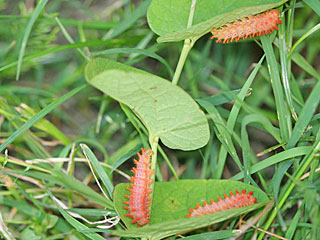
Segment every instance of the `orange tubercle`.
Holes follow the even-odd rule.
[[[130,200],[122,202],[128,206],[123,207],[129,211],[129,213],[124,215],[133,219],[131,222],[133,224],[137,223],[139,227],[149,223],[150,211],[149,207],[151,202],[151,196],[148,196],[153,192],[149,187],[154,181],[150,179],[153,173],[151,169],[151,165],[150,163],[152,154],[153,154],[151,150],[146,150],[142,147],[141,154],[137,153],[139,159],[134,161],[135,167],[131,170],[134,176],[130,178],[131,186],[126,188],[131,194],[124,196]]]
[[[229,23],[217,29],[213,28],[211,32],[212,34],[211,39],[217,38],[216,43],[223,41],[223,43],[233,42],[234,39],[236,42],[242,38],[243,39],[250,38],[255,36],[259,36],[269,34],[275,29],[278,30],[277,24],[281,24],[283,22],[280,20],[279,13],[280,11],[272,9],[256,16],[249,16],[236,21],[232,23]]]
[[[196,205],[196,209],[190,208],[189,213],[186,217],[191,217],[209,214],[213,213],[227,210],[237,208],[248,206],[257,203],[257,199],[253,196],[253,192],[246,193],[246,190],[242,190],[240,194],[238,190],[235,190],[236,194],[233,194],[233,192],[230,192],[230,197],[226,194],[224,194],[224,200],[222,200],[219,196],[217,197],[218,201],[216,202],[211,199],[211,201],[210,199],[211,204],[209,204],[205,201],[203,201],[203,205],[202,207],[199,203]]]

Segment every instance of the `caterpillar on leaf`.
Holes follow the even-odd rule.
[[[237,41],[241,38],[243,39],[250,38],[255,36],[259,36],[269,34],[276,29],[277,31],[278,29],[277,23],[278,24],[282,23],[279,16],[279,11],[273,9],[257,15],[253,16],[251,15],[245,18],[240,19],[234,22],[226,24],[226,25],[217,29],[213,28],[211,32],[212,34],[211,39],[217,38],[216,42],[220,42],[227,43],[234,41],[233,40]]]
[[[153,153],[150,149],[146,151],[144,148],[141,148],[142,153],[137,153],[139,160],[134,160],[136,167],[131,170],[134,174],[134,176],[130,178],[131,184],[131,188],[126,187],[130,191],[130,195],[126,195],[124,196],[130,200],[122,202],[128,206],[123,207],[129,211],[129,213],[125,215],[133,219],[131,224],[137,223],[139,227],[148,223],[149,223],[150,211],[149,207],[150,207],[151,197],[150,195],[152,191],[149,187],[152,183],[151,177],[153,173],[153,170],[151,170],[151,166],[150,159]]]
[[[219,202],[214,202],[211,198],[211,204],[208,204],[205,200],[203,203],[204,206],[202,206],[198,203],[195,208],[196,209],[192,208],[189,210],[189,214],[185,217],[191,217],[205,215],[213,213],[227,210],[237,208],[248,206],[257,203],[257,199],[253,196],[253,192],[246,193],[246,190],[242,190],[240,194],[237,189],[236,192],[235,196],[232,191],[231,193],[230,191],[230,197],[228,197],[225,193],[224,195],[225,199],[223,200],[219,197],[217,198]]]

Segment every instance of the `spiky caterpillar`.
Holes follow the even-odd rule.
[[[205,201],[203,202],[204,206],[202,206],[198,203],[196,206],[196,209],[191,208],[189,211],[191,213],[186,216],[187,217],[191,217],[205,215],[230,209],[238,208],[247,206],[253,204],[257,202],[255,197],[253,196],[253,192],[246,193],[246,190],[242,190],[240,194],[236,189],[236,195],[233,194],[233,192],[230,192],[230,197],[228,197],[225,193],[224,195],[225,199],[223,200],[219,197],[217,198],[219,202],[214,202],[211,198],[211,204],[209,204]]]
[[[134,176],[130,178],[131,184],[131,188],[126,187],[130,191],[130,195],[125,195],[129,200],[124,202],[124,204],[128,204],[124,208],[129,210],[129,213],[125,215],[132,218],[132,224],[138,223],[138,227],[149,223],[150,210],[149,208],[151,199],[150,195],[152,191],[149,187],[152,183],[151,177],[154,171],[150,169],[151,167],[150,159],[153,153],[150,149],[146,151],[144,148],[141,148],[142,154],[137,153],[139,160],[134,160],[136,167],[131,170],[134,174]]]
[[[233,41],[233,40],[237,41],[241,39],[240,38],[244,39],[249,38],[256,36],[261,36],[261,34],[265,35],[271,33],[274,29],[278,30],[277,24],[283,23],[282,22],[279,17],[279,11],[273,9],[257,15],[253,16],[251,15],[231,23],[229,23],[222,27],[217,29],[213,28],[211,32],[213,36],[212,35],[211,39],[217,38],[216,42],[221,42],[223,39],[223,43],[228,43]]]

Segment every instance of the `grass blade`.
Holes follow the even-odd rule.
[[[315,158],[316,159],[319,152],[320,146],[320,131],[318,131],[318,135],[317,140],[311,148],[311,152],[308,153],[304,158],[296,174],[295,175],[295,179],[298,180],[306,170],[312,162]],[[285,193],[281,195],[281,199],[279,200],[278,207],[273,210],[266,223],[263,229],[266,230],[268,229],[281,208],[283,206],[293,190],[296,184],[295,182],[291,182],[289,186],[285,188],[281,191]],[[261,232],[258,238],[258,240],[262,240],[265,233]],[[293,150],[292,149],[285,151],[287,152],[291,150]]]
[[[265,52],[268,65],[269,75],[270,73],[272,87],[274,92],[276,106],[277,114],[279,122],[282,141],[288,142],[291,132],[291,118],[287,108],[284,102],[285,102],[283,92],[283,87],[282,87],[276,59],[273,49],[272,44],[271,38],[268,36],[261,36],[261,40],[263,48]]]
[[[105,171],[100,164],[100,163],[94,154],[88,146],[84,144],[82,144],[80,145],[83,150],[85,154],[85,155],[90,162],[91,164],[92,162],[93,167],[96,171],[99,177],[102,181],[107,190],[108,190],[109,196],[112,200],[112,195],[114,187],[113,186],[111,181]]]
[[[305,39],[320,29],[320,23],[319,23],[307,32],[299,39],[298,40],[293,46],[290,51],[288,55],[288,57],[292,54],[296,47]],[[319,6],[319,10],[320,12],[320,8]]]
[[[287,56],[288,56],[288,52],[286,44],[285,29],[285,24],[281,24],[279,27],[279,49],[280,53],[281,69],[282,81],[286,98],[291,114],[293,118],[293,119],[297,120],[297,115],[294,108],[293,103],[292,97],[291,96],[291,92],[289,80],[289,73],[288,68],[289,68],[288,64],[289,64]],[[284,21],[285,23],[285,18],[284,16],[281,18],[283,23]]]
[[[0,153],[11,143],[23,133],[31,127],[39,120],[45,116],[54,109],[62,103],[67,100],[75,94],[82,90],[83,89],[88,85],[86,84],[76,88],[64,95],[59,98],[44,108],[30,119],[30,120],[25,123],[10,136],[5,142],[0,145]]]
[[[318,0],[303,0],[303,2],[304,2],[310,7],[320,16],[320,1]]]
[[[319,104],[320,100],[320,79],[318,79],[318,81],[316,85],[312,91],[303,108],[300,114],[298,121],[297,121],[293,130],[292,135],[288,143],[288,148],[290,148],[297,144],[297,143],[305,131],[315,112]]]
[[[70,36],[68,32],[65,28],[61,22],[58,17],[55,17],[55,19],[63,34],[68,41],[69,43],[73,44],[75,43],[71,36]],[[77,50],[83,58],[87,60],[88,61],[90,61],[90,58],[86,55],[84,51],[78,48],[77,49]]]
[[[281,152],[266,159],[251,166],[250,170],[250,174],[252,174],[260,171],[270,166],[272,166],[276,164],[277,163],[296,157],[308,154],[312,148],[313,147],[306,146],[302,146],[304,147],[299,147],[293,148],[283,152]],[[244,177],[243,176],[243,172],[240,172],[229,179],[235,180],[239,180]]]
[[[191,236],[185,237],[184,240],[208,240],[212,239],[216,240],[221,239],[227,239],[231,238],[237,234],[237,230],[223,230],[219,231],[211,232],[199,234]]]
[[[236,101],[230,113],[229,117],[227,121],[227,127],[228,131],[233,132],[234,127],[241,107],[241,103],[244,99],[251,85],[257,74],[264,59],[264,55],[258,63],[248,78],[246,82],[243,86],[238,96],[237,95]],[[219,160],[217,165],[216,178],[219,179],[221,178],[224,167],[226,160],[227,155],[227,151],[223,145],[222,145],[219,152],[219,156],[218,158]]]
[[[215,125],[217,130],[217,134],[216,134],[218,138],[234,160],[240,170],[243,170],[243,167],[237,154],[230,134],[223,119],[220,115],[217,109],[210,103],[204,100],[198,99],[197,102],[208,112],[210,117]]]
[[[34,54],[27,56],[23,58],[23,61],[27,61],[26,62],[39,57],[44,56],[49,54],[66,50],[71,49],[83,47],[105,46],[112,46],[126,42],[124,40],[120,40],[118,39],[117,41],[111,40],[102,41],[98,40],[89,41],[83,42],[79,42],[72,44],[67,44],[60,46],[51,48]],[[18,64],[18,61],[15,61],[11,63],[0,67],[0,72],[15,66]]]
[[[302,212],[304,209],[304,200],[301,205],[298,209],[288,229],[286,233],[285,238],[290,239],[292,239],[297,228],[298,227],[299,219],[301,216]]]
[[[107,199],[103,196],[99,194],[83,183],[77,179],[71,176],[70,176],[59,170],[58,172],[57,170],[53,172],[53,176],[54,180],[58,181],[58,184],[66,187],[80,193],[81,194],[99,204],[107,208],[108,209],[112,210],[114,209],[113,202]]]
[[[42,10],[45,6],[48,1],[49,0],[40,0],[40,1],[35,10],[27,26],[26,31],[23,38],[22,43],[20,50],[17,66],[16,80],[20,79],[19,78],[22,62],[24,56],[25,50],[29,36],[31,32],[32,27],[39,15]]]
[[[90,239],[95,240],[104,240],[106,239],[96,233],[85,231],[88,230],[89,230],[89,228],[74,218],[69,215],[66,211],[59,207],[59,206],[56,202],[56,205],[59,211],[63,216],[67,222],[73,226],[75,228],[84,235]],[[54,198],[52,194],[48,188],[47,187],[47,191],[49,195],[52,199],[54,202]]]
[[[151,0],[145,0],[134,10],[132,14],[125,19],[112,29],[101,39],[106,40],[108,40],[113,38],[119,35],[123,32],[127,30],[129,28],[140,18],[146,15],[147,10],[151,2]]]
[[[319,80],[320,78],[320,73],[312,67],[312,65],[300,54],[296,52],[292,52],[294,53],[291,56],[292,60],[305,71],[311,75],[312,76]]]

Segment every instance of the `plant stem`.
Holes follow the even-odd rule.
[[[274,208],[274,209],[271,214],[271,215],[268,220],[264,227],[264,230],[267,230],[270,226],[277,214],[277,211],[281,209],[281,208],[284,204],[295,186],[295,184],[296,183],[292,182],[287,189],[284,194],[280,201],[279,200],[278,208]],[[317,154],[319,154],[320,148],[320,141],[319,139],[317,144],[310,155],[309,155],[304,163],[301,167],[297,174],[296,173],[295,179],[298,180],[303,174],[314,159]],[[258,240],[262,240],[264,236],[265,232],[261,232],[259,236]],[[320,132],[320,130],[319,132],[318,135]]]
[[[172,82],[172,84],[178,85],[176,84],[178,83],[183,67],[189,52],[191,49],[193,45],[190,39],[186,39],[184,42],[184,45],[179,59],[178,64],[176,68],[175,72]]]
[[[168,165],[169,168],[174,176],[176,180],[179,180],[179,177],[176,172],[173,166],[163,150],[163,148],[162,150],[160,146],[159,149],[158,149],[160,153]]]
[[[25,163],[24,161],[16,159],[6,158],[0,155],[0,163],[4,163],[8,162],[9,163],[18,165],[24,167],[28,170],[29,169],[33,169],[43,172],[47,173],[52,174],[52,172],[48,170],[35,165]]]
[[[151,195],[151,199],[150,206],[152,206],[153,192],[154,188],[155,176],[156,167],[157,159],[157,152],[159,137],[151,137],[149,140],[151,147],[151,148],[153,152],[151,163],[151,169],[154,173],[151,177],[152,183],[150,187],[151,191],[152,189]]]
[[[193,46],[196,40],[192,39],[186,39],[184,40],[184,44],[178,63],[175,72],[172,82],[173,84],[177,85],[178,82],[184,65],[189,52]],[[191,27],[192,25],[195,9],[196,4],[196,0],[192,0],[189,16],[187,26],[187,28]]]

